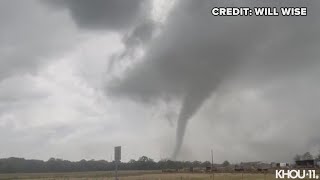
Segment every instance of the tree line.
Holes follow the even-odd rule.
[[[10,157],[12,158],[8,158],[0,159],[0,173],[30,173],[53,172],[72,172],[95,171],[111,171],[115,169],[115,162],[111,162],[104,160],[91,160],[71,161],[54,158],[50,158],[48,161],[38,160],[27,160],[29,159]],[[128,162],[120,162],[119,167],[120,170],[152,170],[173,169],[177,169],[193,167],[207,167],[212,165],[209,161],[200,162],[202,161],[183,161],[161,160],[156,162],[152,159],[145,156],[141,156],[138,160],[133,160],[133,159]],[[316,159],[320,160],[320,154],[314,157],[309,151],[305,153],[299,156],[299,154],[294,157],[294,161],[301,160],[305,160]],[[227,161],[225,161],[219,166],[228,166],[231,164]]]
[[[109,162],[105,160],[91,160],[71,161],[53,158],[51,158],[47,161],[39,160],[29,160],[22,158],[18,158],[12,157],[10,158],[0,159],[0,173],[32,173],[55,172],[70,172],[93,171],[111,171],[115,169],[115,162]],[[145,156],[141,156],[138,160],[131,160],[128,162],[120,162],[119,167],[120,170],[153,170],[172,169],[176,169],[192,167],[204,167],[211,166],[211,163],[208,161],[203,162],[199,161],[192,161],[194,162],[186,161],[181,161],[163,160],[156,162],[152,159]]]
[[[303,154],[298,154],[294,157],[294,161],[309,160],[314,160],[312,159],[320,160],[320,150],[319,153],[317,156],[313,156],[310,152],[307,152]]]

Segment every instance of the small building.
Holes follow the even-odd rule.
[[[258,171],[263,172],[267,172],[272,168],[271,164],[258,161],[256,162],[242,162],[234,167],[234,171],[240,171],[253,172]]]
[[[285,168],[289,167],[289,163],[285,163],[281,162],[283,163],[276,163],[276,168]]]
[[[244,168],[243,167],[239,165],[235,165],[235,169],[233,170],[238,171],[244,171]]]
[[[279,163],[272,162],[271,164],[271,168],[275,168],[273,169],[277,168],[277,164]]]
[[[255,162],[242,162],[240,163],[240,167],[244,169],[244,171],[254,171],[258,169],[258,165],[262,163],[259,161]]]
[[[210,166],[206,166],[206,172],[211,172],[212,171],[212,167]]]
[[[257,170],[261,172],[265,172],[270,171],[268,170],[272,168],[271,164],[265,163],[261,163],[257,165]]]
[[[162,173],[174,173],[178,172],[178,169],[164,169],[163,168]]]

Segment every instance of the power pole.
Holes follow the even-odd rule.
[[[118,180],[118,161],[116,159],[115,164],[116,167],[115,168],[115,180]]]
[[[114,154],[115,164],[115,180],[118,180],[118,164],[120,163],[121,157],[121,146],[117,146],[114,148],[115,156]]]
[[[211,170],[213,170],[213,150],[211,150],[212,163],[211,164]]]
[[[213,163],[213,150],[211,148],[211,158],[212,156],[211,168],[213,180],[214,180],[214,176]]]

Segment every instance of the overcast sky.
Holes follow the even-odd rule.
[[[320,149],[320,80],[320,18],[319,1],[278,0],[267,1],[251,0],[226,1],[218,0],[207,1],[135,0],[64,0],[52,1],[24,0],[0,0],[0,158],[15,157],[46,160],[52,157],[70,160],[93,159],[111,160],[114,146],[121,145],[123,162],[145,155],[156,160],[173,157],[179,160],[211,160],[211,148],[217,163],[227,160],[232,162],[251,161],[292,161],[294,155],[309,151],[316,155]],[[209,13],[214,6],[308,7],[308,17],[214,17]]]

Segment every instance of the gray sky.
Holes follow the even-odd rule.
[[[233,162],[262,160],[267,161],[291,161],[295,154],[309,151],[315,155],[320,149],[319,117],[320,87],[318,78],[320,74],[319,48],[320,18],[318,1],[302,1],[294,0],[270,1],[248,0],[230,1],[181,1],[159,0],[155,1],[133,0],[104,1],[100,0],[37,1],[2,0],[0,4],[0,80],[0,158],[13,156],[46,160],[53,157],[71,160],[90,159],[103,159],[110,160],[113,154],[113,146],[123,145],[123,162],[146,155],[156,160],[174,157],[179,160],[210,160],[210,150],[213,149],[215,162],[226,160]],[[298,6],[308,7],[308,17],[214,17],[209,13],[214,6],[266,6],[275,7]]]

